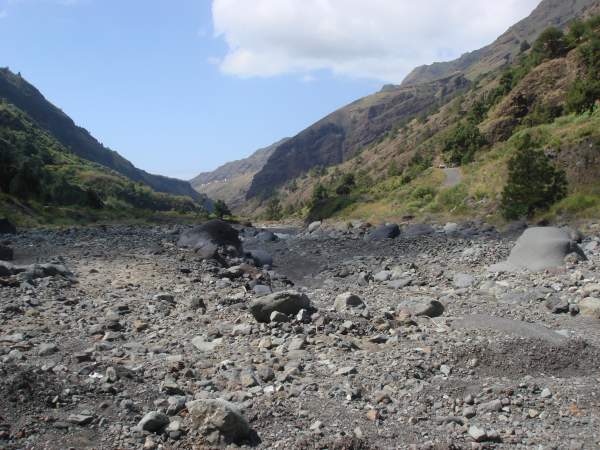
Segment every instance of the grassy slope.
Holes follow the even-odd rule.
[[[502,221],[498,209],[500,197],[507,175],[507,162],[516,151],[515,142],[527,132],[534,136],[535,145],[551,154],[557,164],[566,170],[569,183],[569,196],[539,217],[573,219],[598,217],[600,210],[600,113],[562,116],[555,120],[540,119],[539,111],[546,107],[564,106],[568,88],[574,79],[585,76],[579,53],[577,48],[565,56],[545,62],[534,68],[496,102],[484,116],[479,128],[490,142],[476,154],[475,161],[462,167],[464,177],[460,185],[449,189],[443,188],[444,174],[438,167],[442,160],[442,144],[453,129],[474,107],[479,101],[494,92],[504,71],[496,71],[481,77],[474,88],[426,117],[418,118],[389,134],[385,140],[363,149],[360,155],[341,165],[328,169],[323,173],[307,175],[296,180],[294,189],[280,189],[279,195],[284,211],[296,218],[306,217],[311,194],[316,184],[323,184],[332,192],[342,173],[354,173],[359,180],[348,205],[340,202],[341,207],[332,217],[337,220],[356,218],[373,221],[398,221],[407,216],[414,216],[416,220],[455,220],[478,218],[497,223]],[[529,112],[526,117],[515,117],[512,106],[521,94],[527,97]],[[414,163],[417,154],[433,163],[425,170]],[[397,173],[390,173],[391,164],[398,166]]]

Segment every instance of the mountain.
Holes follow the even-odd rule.
[[[225,201],[230,208],[235,211],[242,207],[245,203],[246,195],[254,175],[262,169],[277,147],[286,142],[289,138],[285,138],[267,147],[257,150],[250,156],[244,159],[230,162],[223,165],[213,171],[201,173],[190,181],[191,186],[201,193],[205,194],[212,199]]]
[[[286,182],[318,166],[326,167],[342,163],[382,137],[387,133],[400,126],[416,116],[436,108],[467,88],[470,82],[460,74],[424,84],[404,87],[397,86],[385,88],[373,95],[366,97],[336,111],[277,147],[262,169],[255,175],[247,194],[247,198],[267,196]]]
[[[514,217],[514,211],[525,211],[531,220],[567,220],[600,216],[600,171],[597,156],[600,150],[600,0],[572,1],[544,0],[531,15],[490,46],[451,63],[452,70],[440,65],[420,69],[423,78],[417,79],[415,71],[401,86],[387,85],[378,93],[359,100],[333,113],[279,146],[252,180],[243,212],[264,219],[290,218],[311,221],[332,217],[347,222],[352,219],[385,222],[416,220],[460,221],[475,219],[498,222]],[[535,193],[520,194],[509,202],[504,196],[534,186],[528,181],[511,179],[509,167],[515,167],[517,157],[520,164],[533,164],[518,170],[531,175],[544,166],[557,171],[554,178],[536,175],[547,183],[562,179],[564,184],[537,186]],[[518,51],[499,61],[500,47],[513,52]],[[535,205],[525,203],[535,198]]]
[[[206,212],[190,196],[179,196],[155,191],[143,183],[134,181],[103,165],[81,158],[75,154],[18,107],[0,98],[0,217],[5,217],[21,225],[35,225],[88,223],[101,220],[106,221],[169,217],[195,217]]]
[[[268,197],[288,182],[318,166],[330,167],[347,161],[396,131],[415,118],[428,115],[468,89],[475,80],[486,73],[496,71],[511,64],[522,49],[521,44],[526,41],[533,42],[545,28],[551,25],[564,28],[569,21],[576,17],[587,17],[598,10],[599,0],[544,0],[529,17],[514,26],[491,45],[477,51],[467,54],[455,61],[435,64],[415,69],[400,86],[387,85],[378,93],[368,96],[340,109],[309,127],[277,148],[264,166],[254,177],[247,193],[247,199]]]
[[[411,72],[404,80],[402,85],[407,86],[431,81],[449,76],[459,72],[472,80],[480,75],[499,68],[513,61],[520,51],[523,42],[531,43],[540,35],[542,31],[551,26],[564,29],[571,20],[576,17],[586,17],[600,12],[598,2],[594,0],[543,0],[529,16],[510,28],[495,41],[491,44],[483,48],[463,55],[454,61],[440,62],[418,67]]]
[[[177,195],[189,196],[197,201],[206,202],[205,198],[197,193],[188,182],[162,176],[150,174],[136,167],[116,152],[105,147],[99,142],[86,130],[77,126],[65,113],[45,99],[38,89],[29,83],[19,74],[14,74],[7,68],[1,68],[0,73],[0,98],[22,110],[43,129],[50,133],[58,141],[75,154],[86,160],[98,163],[117,172],[134,181],[144,183],[156,191]]]

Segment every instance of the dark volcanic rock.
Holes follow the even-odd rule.
[[[267,252],[263,250],[257,249],[259,250],[251,250],[248,254],[250,258],[254,261],[255,265],[259,267],[268,266],[273,266],[273,257]]]
[[[9,247],[0,244],[0,260],[7,261],[12,261],[14,257],[14,253],[13,250]]]
[[[194,249],[202,257],[207,259],[213,257],[216,253],[219,247],[224,247],[231,246],[241,252],[241,242],[239,238],[239,232],[226,222],[219,220],[212,220],[183,233],[179,239],[178,245],[182,247],[188,247]]]
[[[0,221],[0,234],[16,234],[17,232],[16,227],[9,220],[5,218],[1,218]]]
[[[400,234],[400,229],[398,225],[394,224],[389,224],[387,225],[383,225],[378,227],[372,231],[368,236],[370,240],[379,240],[392,239],[398,237]]]

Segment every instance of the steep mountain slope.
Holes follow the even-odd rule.
[[[262,169],[255,175],[247,195],[248,198],[267,196],[287,181],[309,171],[313,167],[322,166],[326,167],[342,163],[382,137],[390,131],[402,125],[416,116],[427,112],[439,106],[467,88],[470,82],[459,75],[419,85],[404,87],[388,87],[373,95],[366,97],[336,111],[308,128],[278,147]]]
[[[166,214],[202,214],[202,207],[189,197],[156,192],[141,182],[137,183],[102,165],[80,158],[44,130],[26,114],[14,105],[0,99],[0,217],[7,217],[20,224],[41,224],[81,222],[86,223],[97,220],[107,220],[141,218],[155,215],[159,212]]]
[[[235,211],[245,204],[246,194],[251,184],[254,175],[262,169],[277,147],[278,147],[289,139],[285,138],[267,147],[255,151],[252,155],[247,158],[227,163],[211,172],[205,172],[198,175],[190,181],[192,187],[201,193],[205,194],[212,199],[225,201],[230,208]]]
[[[179,195],[187,195],[198,201],[206,200],[193,189],[188,182],[157,175],[153,175],[137,168],[130,162],[116,152],[106,148],[100,143],[86,130],[75,125],[72,119],[54,105],[47,101],[38,90],[19,75],[14,74],[7,68],[2,68],[0,72],[0,97],[17,107],[28,115],[42,128],[50,133],[63,145],[82,158],[98,163],[119,173],[136,182],[143,182],[156,191]]]
[[[571,20],[576,17],[586,17],[600,12],[600,3],[596,0],[543,0],[530,15],[512,27],[491,44],[481,49],[467,53],[456,60],[447,62],[440,62],[418,67],[411,72],[401,84],[405,86],[422,83],[449,76],[458,72],[464,73],[467,78],[473,79],[479,75],[496,69],[514,60],[519,53],[522,43],[526,42],[531,43],[539,36],[542,31],[550,26],[564,29]]]
[[[422,116],[438,108],[469,87],[471,81],[486,73],[496,71],[510,64],[523,49],[520,45],[526,41],[532,42],[549,24],[563,28],[575,17],[585,17],[600,10],[600,0],[544,0],[529,17],[520,22],[488,47],[465,55],[457,61],[419,68],[409,75],[401,86],[387,86],[380,92],[357,101],[337,111],[308,128],[278,148],[254,178],[247,195],[247,199],[268,197],[285,183],[317,166],[329,167],[346,161],[418,116]]]

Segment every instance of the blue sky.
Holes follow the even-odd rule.
[[[238,159],[285,136],[291,136],[338,107],[379,89],[384,82],[399,82],[411,66],[437,59],[448,59],[485,44],[515,21],[530,12],[538,0],[505,0],[501,11],[493,10],[499,2],[486,2],[489,8],[481,10],[481,26],[462,31],[460,7],[454,19],[450,11],[439,12],[438,0],[429,0],[429,8],[409,11],[414,18],[405,24],[406,35],[398,34],[401,23],[388,21],[391,15],[405,16],[397,5],[414,10],[414,3],[401,0],[213,0],[107,0],[0,0],[0,66],[10,66],[39,88],[45,96],[106,145],[119,152],[146,171],[187,179],[230,160]],[[446,20],[457,20],[452,35],[438,34],[440,15]],[[412,30],[416,13],[422,25]],[[470,0],[455,0],[465,8]]]

